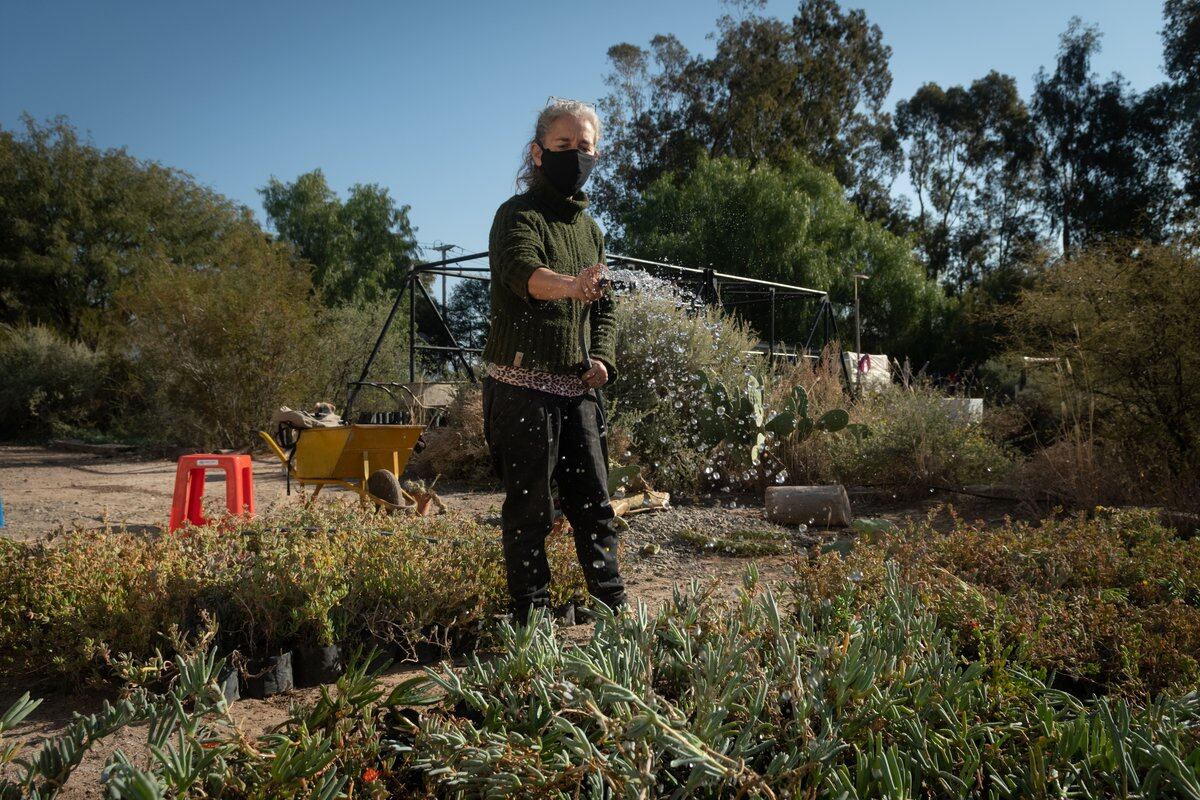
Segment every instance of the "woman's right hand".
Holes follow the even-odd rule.
[[[573,280],[573,297],[585,303],[592,302],[600,298],[604,292],[604,288],[601,282],[607,269],[606,265],[598,263],[583,269]]]

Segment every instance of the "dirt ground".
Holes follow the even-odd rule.
[[[35,540],[62,528],[102,529],[116,527],[151,532],[165,527],[170,510],[175,464],[167,460],[54,451],[38,447],[0,446],[0,495],[7,524],[0,534],[16,540]],[[654,606],[670,598],[675,585],[693,580],[714,581],[732,593],[740,584],[746,567],[754,561],[767,582],[786,580],[796,555],[744,558],[675,545],[662,532],[693,524],[709,527],[720,517],[733,527],[770,526],[763,518],[761,508],[744,499],[726,497],[630,518],[631,529],[622,545],[622,568],[632,599]],[[888,493],[861,491],[851,493],[856,515],[888,518],[898,522],[924,517],[933,504],[952,501],[964,517],[994,523],[1023,511],[1011,502],[964,496],[932,496],[916,503],[893,500]],[[7,740],[20,742],[33,749],[44,739],[62,732],[75,713],[92,714],[110,697],[95,691],[49,696]],[[135,759],[146,751],[144,725],[120,731],[88,754],[61,796],[67,798],[101,798],[99,775],[105,761],[118,747]],[[245,699],[234,704],[232,714],[248,735],[258,735],[287,720],[292,703],[312,703],[320,691],[314,687],[265,700]],[[488,524],[498,524],[503,494],[438,486],[441,495],[453,512],[470,515]],[[301,501],[295,490],[290,498],[277,460],[255,457],[256,508],[261,514],[275,504]],[[781,537],[805,536],[807,541],[845,540],[846,533],[778,529]],[[20,695],[22,687],[0,687],[0,713]],[[409,676],[416,666],[394,668],[383,678],[390,686]],[[574,641],[587,641],[589,625],[561,629],[564,637]],[[321,502],[354,502],[352,492],[322,494]],[[213,480],[209,480],[208,495],[223,493],[223,484]]]

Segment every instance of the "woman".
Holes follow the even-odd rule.
[[[599,119],[591,106],[576,101],[554,100],[539,114],[518,181],[525,190],[503,203],[495,217],[489,240],[492,315],[484,356],[488,369],[483,385],[484,434],[507,496],[502,509],[503,550],[514,618],[523,622],[532,608],[549,606],[550,573],[544,545],[553,523],[552,481],[557,484],[562,509],[573,528],[577,553],[591,596],[612,608],[623,606],[626,598],[616,559],[618,533],[608,495],[602,412],[595,391],[616,377],[613,305],[603,285],[603,233],[587,213],[588,198],[581,190],[598,156]],[[586,305],[590,305],[586,333],[590,360],[585,366],[578,338]]]

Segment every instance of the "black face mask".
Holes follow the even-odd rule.
[[[552,151],[539,144],[542,150],[542,160],[541,169],[548,183],[557,191],[567,197],[573,196],[586,182],[597,160],[595,155],[584,153],[576,149],[572,150]]]

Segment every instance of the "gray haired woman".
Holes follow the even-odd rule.
[[[555,516],[551,484],[557,484],[562,509],[573,528],[576,550],[591,596],[611,607],[624,606],[626,597],[616,558],[618,531],[608,495],[602,409],[595,391],[617,377],[613,304],[604,282],[604,235],[586,211],[588,199],[582,189],[598,157],[600,122],[592,106],[569,100],[554,100],[539,114],[518,181],[525,190],[499,206],[489,238],[492,316],[484,356],[488,370],[483,385],[484,430],[493,462],[507,494],[502,509],[503,550],[513,613],[522,622],[532,608],[549,605],[550,572],[544,546]],[[585,364],[579,338],[585,320],[589,360]]]

